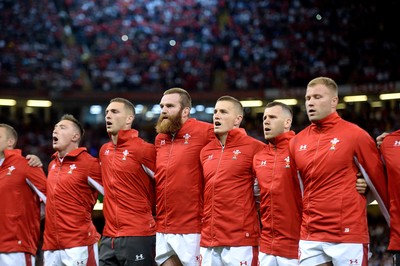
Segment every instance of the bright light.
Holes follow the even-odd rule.
[[[52,102],[47,100],[28,100],[27,102],[27,106],[32,107],[50,107],[52,106]]]
[[[15,106],[16,104],[16,100],[12,99],[0,99],[0,106]]]
[[[344,102],[358,102],[367,101],[368,99],[367,95],[352,95],[350,96],[346,96],[342,99],[344,99]]]
[[[153,108],[152,106],[151,112],[154,114],[160,114],[161,113],[161,109],[160,105],[156,104],[158,105],[153,105]]]
[[[214,112],[214,107],[208,107],[205,109],[205,113],[208,114],[213,114]]]
[[[136,106],[135,104],[135,113],[137,114],[141,114],[143,112],[144,108],[145,107],[141,104],[137,104]]]
[[[121,40],[125,42],[129,39],[127,35],[122,35],[121,38]]]
[[[287,105],[296,105],[298,103],[297,99],[278,99],[274,100],[274,101],[283,103]]]
[[[170,46],[175,46],[176,45],[176,41],[174,40],[170,40],[169,43]]]
[[[400,93],[389,93],[387,94],[382,94],[379,96],[380,100],[385,100],[400,99]]]
[[[240,101],[243,107],[259,107],[263,105],[263,102],[260,100],[243,100],[245,101]]]
[[[99,105],[93,105],[91,106],[90,107],[90,114],[95,115],[97,115],[101,113],[102,111],[102,107]]]
[[[338,103],[336,109],[341,110],[342,110],[346,108],[346,104],[344,103]]]
[[[195,107],[196,111],[201,112],[203,112],[205,109],[204,105],[198,105]]]
[[[382,102],[380,101],[375,101],[371,103],[371,107],[376,108],[382,107]]]
[[[190,113],[191,114],[195,114],[196,113],[196,109],[195,108],[191,108]]]

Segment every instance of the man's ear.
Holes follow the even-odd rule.
[[[9,138],[7,141],[7,147],[11,149],[13,149],[16,145],[16,140],[13,138]]]
[[[243,116],[241,115],[237,115],[236,120],[235,118],[234,126],[236,127],[240,127],[240,125],[243,119]]]

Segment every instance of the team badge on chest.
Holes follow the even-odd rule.
[[[336,144],[340,142],[337,138],[335,138],[330,141],[331,143],[330,151],[331,150],[335,150],[336,148]]]

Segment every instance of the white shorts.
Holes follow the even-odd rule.
[[[200,250],[202,262],[202,265],[209,266],[219,265],[230,266],[258,266],[258,247],[248,246],[241,246],[239,247],[211,247],[209,248],[205,247],[201,247]]]
[[[157,265],[161,265],[163,263],[169,258],[174,255],[175,255],[179,258],[183,265],[192,266],[200,266],[200,234],[172,234],[156,233],[156,256],[155,258]]]
[[[271,255],[269,255],[265,253],[259,252],[259,260],[260,266],[297,266],[298,264],[298,259],[291,259],[283,257]]]
[[[17,265],[26,266],[35,266],[35,256],[31,255],[30,253],[18,252],[15,252],[11,253],[0,253],[0,265],[3,266],[13,266]]]
[[[44,250],[44,266],[68,265],[87,266],[99,266],[98,245],[96,242],[94,245],[88,246],[73,247],[73,248],[58,250]]]
[[[327,262],[331,262],[335,265],[368,265],[368,253],[369,245],[360,243],[337,243],[325,242],[311,241],[299,240],[299,265],[314,265],[321,264]]]

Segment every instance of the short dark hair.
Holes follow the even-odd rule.
[[[116,98],[112,99],[111,98],[110,103],[115,102],[123,103],[125,108],[126,108],[133,113],[134,116],[135,114],[135,108],[134,104],[130,101],[124,98],[121,98],[120,97]]]
[[[264,108],[270,108],[276,106],[281,106],[282,109],[289,114],[290,114],[291,117],[293,117],[293,111],[291,107],[284,103],[278,101],[275,101],[267,103],[266,107]]]
[[[192,107],[192,100],[190,94],[185,90],[184,89],[175,87],[176,88],[171,88],[167,90],[162,94],[164,95],[175,94],[179,94],[180,96],[180,103],[183,108],[185,108],[187,107],[191,109]]]
[[[60,121],[65,120],[67,120],[73,122],[78,129],[79,129],[81,137],[82,138],[85,132],[83,127],[82,125],[73,115],[69,114],[65,114],[61,117]]]
[[[239,113],[240,115],[244,115],[244,110],[243,106],[240,101],[233,97],[228,95],[224,95],[226,96],[220,96],[222,97],[218,98],[217,102],[222,101],[228,101],[234,104],[235,108]]]

